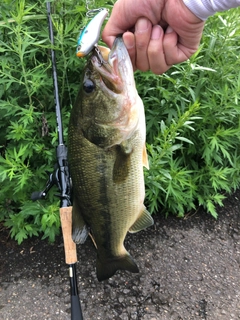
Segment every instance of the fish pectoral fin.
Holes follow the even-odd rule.
[[[153,225],[154,223],[154,221],[152,217],[145,207],[144,205],[144,209],[140,216],[130,228],[129,231],[131,233],[135,233],[140,231],[144,229]]]
[[[126,146],[128,145],[121,145],[123,144],[116,146],[117,150],[117,154],[113,169],[113,181],[116,183],[122,182],[127,178],[129,173],[130,159],[132,148],[131,150]]]
[[[124,141],[119,145],[122,152],[123,153],[126,155],[127,155],[131,154],[133,150],[133,146],[131,142],[129,140],[125,140],[127,141]]]
[[[146,145],[144,145],[143,150],[142,160],[143,162],[143,166],[147,168],[148,170],[149,168],[148,155],[147,154]]]
[[[98,258],[97,256],[97,267],[96,265],[97,271],[97,277],[99,281],[107,280],[115,274],[117,270],[125,270],[129,271],[133,273],[138,273],[139,271],[138,267],[133,259],[130,254],[126,251],[126,254],[122,256],[116,257],[100,260],[99,256]]]
[[[80,212],[79,206],[78,206],[76,201],[74,200],[73,199],[72,218],[72,237],[73,241],[77,244],[82,244],[84,243],[88,236],[88,229],[84,220]]]

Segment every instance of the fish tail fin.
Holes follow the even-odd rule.
[[[139,271],[138,267],[133,259],[130,254],[126,251],[126,254],[122,256],[110,258],[104,260],[100,260],[98,256],[97,261],[97,277],[99,281],[107,280],[115,274],[117,270],[125,270],[129,271],[133,273],[138,273]]]

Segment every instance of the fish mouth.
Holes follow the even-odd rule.
[[[121,37],[117,37],[115,40],[111,51],[107,48],[102,46],[98,46],[98,50],[94,52],[91,58],[91,61],[94,69],[97,70],[100,75],[101,80],[101,87],[109,90],[115,93],[122,93],[126,87],[126,82],[129,87],[129,81],[134,83],[133,75],[133,71],[131,61],[127,50]]]

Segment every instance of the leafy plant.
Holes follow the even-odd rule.
[[[206,25],[201,45],[197,53],[186,62],[171,68],[165,75],[155,76],[149,73],[137,73],[138,90],[145,104],[146,112],[148,152],[150,160],[150,171],[145,173],[147,202],[151,212],[157,212],[162,211],[166,214],[173,213],[181,217],[190,210],[202,204],[208,212],[217,217],[216,205],[222,206],[225,196],[240,186],[240,110],[239,106],[240,92],[240,68],[239,49],[240,29],[237,20],[240,11],[240,8],[224,13],[220,13],[209,19]],[[151,86],[146,86],[147,82]]]
[[[53,170],[56,161],[55,150],[57,143],[57,135],[50,54],[51,45],[49,40],[46,10],[45,3],[20,1],[4,2],[2,5],[0,26],[1,30],[0,41],[1,45],[0,94],[0,176],[1,189],[0,200],[1,205],[0,218],[11,231],[11,235],[20,243],[27,237],[41,233],[52,242],[59,231],[59,219],[58,200],[54,196],[55,190],[51,191],[46,201],[30,202],[30,196],[33,191],[42,190],[47,180],[47,172]],[[83,6],[75,5],[73,1],[60,1],[52,4],[54,13],[53,20],[56,33],[55,38],[55,47],[57,60],[59,87],[62,109],[62,115],[64,130],[64,135],[66,138],[70,108],[79,86],[79,76],[83,63],[75,58],[75,47],[81,19],[85,13]]]

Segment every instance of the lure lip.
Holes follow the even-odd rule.
[[[85,56],[87,54],[83,53],[85,52],[77,51],[76,56],[80,58]]]

